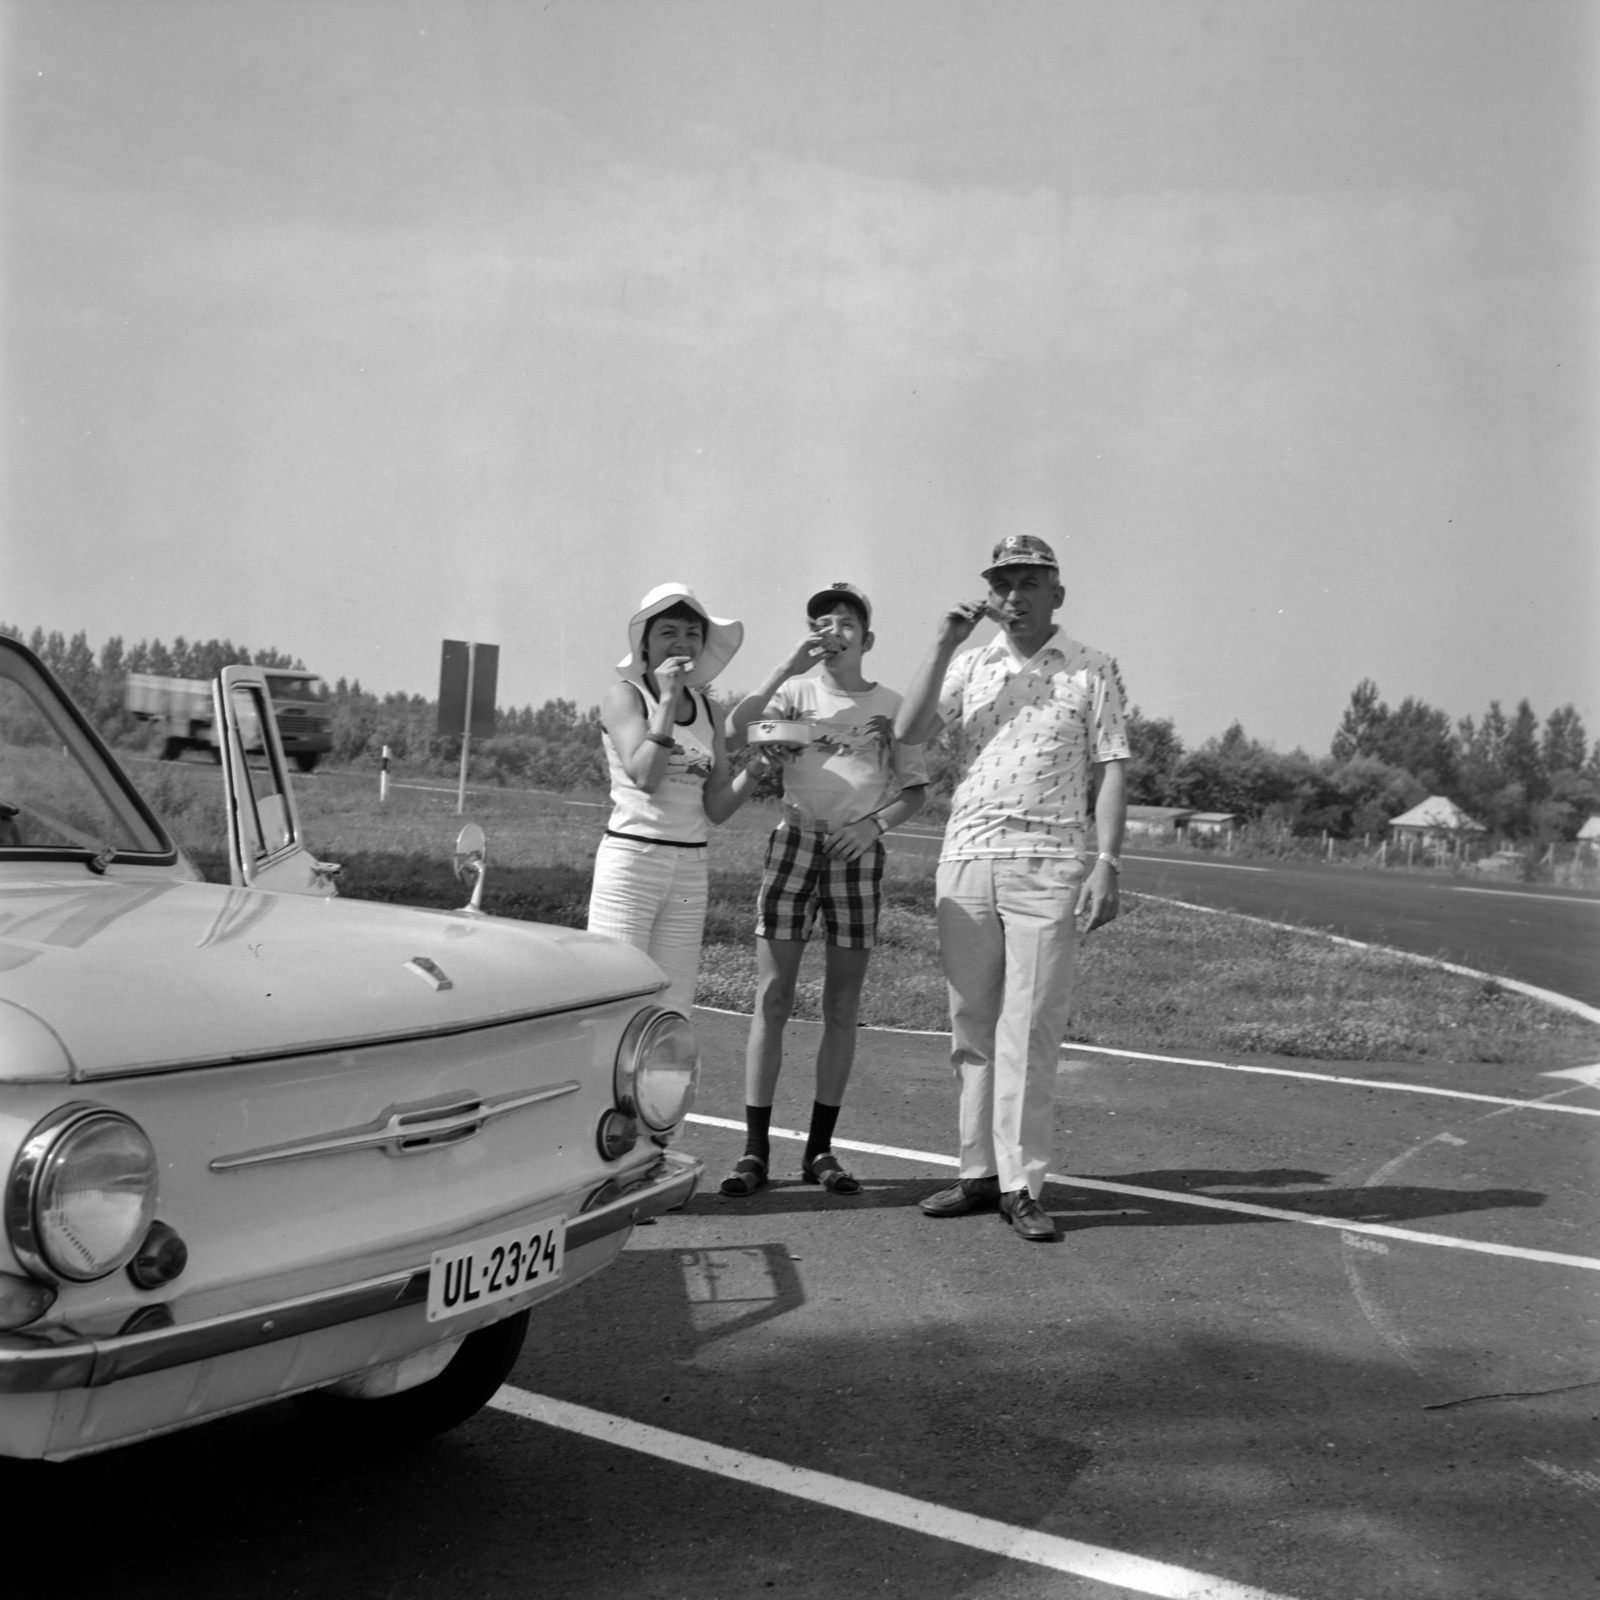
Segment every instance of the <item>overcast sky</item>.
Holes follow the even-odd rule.
[[[104,637],[213,637],[279,648],[378,691],[435,692],[442,637],[499,643],[502,703],[599,699],[643,590],[679,578],[748,633],[721,686],[750,688],[799,636],[804,595],[836,579],[863,584],[877,605],[876,675],[903,688],[945,604],[976,594],[991,543],[1008,532],[1042,533],[1063,558],[1066,632],[1117,655],[1132,699],[1195,743],[1234,721],[1280,746],[1322,751],[1359,677],[1464,714],[1527,696],[1541,715],[1570,700],[1600,735],[1595,195],[1598,0],[51,0],[0,0],[3,81],[0,472],[0,620]]]

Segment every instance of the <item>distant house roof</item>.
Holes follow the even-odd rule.
[[[1127,810],[1127,818],[1131,821],[1170,823],[1178,818],[1193,815],[1188,808],[1178,807],[1139,805],[1128,805]]]
[[[1186,819],[1189,824],[1197,823],[1215,825],[1238,820],[1239,814],[1222,812],[1204,812],[1196,811],[1188,814]]]
[[[1435,795],[1428,798],[1410,810],[1390,820],[1389,827],[1422,831],[1467,832],[1485,832],[1484,827],[1465,813],[1448,797]]]
[[[1578,831],[1577,838],[1581,840],[1600,840],[1600,813],[1587,818]]]

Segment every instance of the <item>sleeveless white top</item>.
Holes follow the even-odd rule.
[[[703,789],[714,763],[714,738],[712,714],[704,693],[689,690],[696,714],[692,723],[673,726],[674,743],[668,755],[665,771],[654,793],[644,792],[628,776],[608,730],[601,731],[610,777],[613,808],[608,824],[608,832],[684,845],[704,845],[709,835],[709,820],[704,810]],[[659,703],[644,683],[629,677],[645,703],[647,722]]]

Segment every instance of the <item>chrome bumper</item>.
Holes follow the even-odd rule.
[[[217,1357],[427,1301],[429,1266],[425,1264],[356,1284],[192,1323],[123,1336],[84,1339],[67,1329],[0,1335],[0,1393],[19,1393],[103,1386],[134,1376]],[[574,1250],[685,1204],[694,1192],[703,1165],[695,1159],[667,1150],[640,1185],[604,1205],[572,1217],[567,1223],[566,1250]],[[516,1301],[507,1301],[508,1312],[518,1309]],[[516,1226],[514,1218],[507,1217],[504,1226]]]

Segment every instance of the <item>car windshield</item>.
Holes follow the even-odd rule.
[[[110,766],[70,707],[26,655],[8,645],[0,649],[0,853],[107,852],[167,855],[173,848],[117,770]]]
[[[321,700],[327,697],[327,686],[321,679],[313,676],[288,674],[277,671],[266,671],[264,675],[272,696],[279,700]]]

